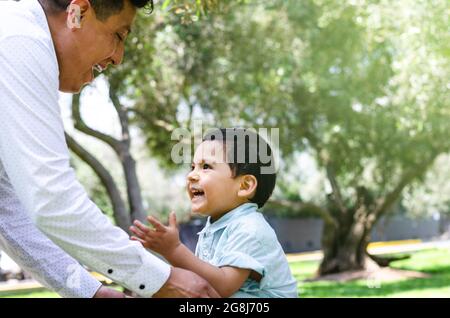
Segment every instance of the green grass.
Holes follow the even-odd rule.
[[[378,283],[365,280],[357,280],[344,283],[324,281],[310,282],[304,282],[305,278],[313,277],[319,263],[315,261],[301,262],[290,263],[294,275],[299,283],[299,296],[302,297],[446,297],[450,297],[450,251],[445,249],[438,250],[431,250],[421,251],[413,253],[409,259],[393,262],[390,267],[407,270],[420,271],[432,275],[428,278],[415,278],[386,282]]]
[[[46,290],[42,290],[44,291],[28,292],[15,292],[1,293],[0,298],[60,298],[60,296],[56,293]]]
[[[420,271],[432,275],[428,278],[416,279],[407,279],[390,282],[384,282],[373,288],[369,288],[367,280],[359,280],[345,283],[331,282],[304,282],[305,279],[313,277],[320,262],[314,261],[293,262],[290,264],[293,273],[298,282],[299,292],[299,297],[413,297],[450,297],[450,250],[442,249],[434,249],[432,250],[419,251],[411,254],[411,258],[399,261],[393,262],[391,266],[395,268],[416,271]],[[51,298],[60,297],[56,294],[46,290],[37,292],[0,294],[0,298],[4,297],[9,298]]]

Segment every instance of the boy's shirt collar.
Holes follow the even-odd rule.
[[[206,232],[213,233],[227,226],[234,220],[240,217],[251,213],[256,212],[258,207],[256,203],[245,203],[241,205],[230,211],[225,214],[215,222],[211,223],[211,217],[209,216],[206,223],[204,228],[196,234],[200,235]]]

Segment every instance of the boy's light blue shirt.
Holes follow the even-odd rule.
[[[256,297],[261,298],[274,297],[293,298],[297,297],[297,284],[292,275],[285,255],[274,231],[264,218],[262,214],[257,211],[257,204],[251,203],[245,203],[224,215],[212,224],[210,216],[203,230],[199,232],[199,238],[195,253],[197,257],[217,267],[228,266],[250,269],[262,275],[260,283],[248,278],[238,292],[231,297]]]

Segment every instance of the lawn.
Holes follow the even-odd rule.
[[[393,262],[390,266],[395,268],[416,271],[420,271],[432,275],[428,278],[414,279],[407,279],[396,281],[380,283],[364,280],[358,280],[344,283],[323,281],[315,282],[304,282],[304,279],[312,277],[319,263],[315,261],[301,262],[291,263],[291,268],[295,277],[299,283],[299,293],[300,297],[446,297],[450,297],[450,251],[446,249],[432,249],[413,253],[409,259]]]
[[[45,291],[31,292],[23,292],[17,293],[19,292],[5,293],[0,294],[0,298],[60,298],[60,296],[59,295],[55,293],[50,291],[44,290]]]
[[[408,270],[425,272],[431,275],[429,278],[415,279],[406,279],[397,281],[380,283],[380,284],[365,280],[361,280],[344,283],[332,282],[304,282],[304,280],[313,276],[319,264],[317,261],[309,261],[295,262],[291,263],[292,272],[299,283],[299,293],[300,297],[408,297],[450,297],[450,250],[446,249],[433,249],[411,253],[411,258],[392,263],[392,267]],[[47,291],[41,291],[30,293],[14,293],[0,295],[0,297],[35,298],[49,298],[58,297],[57,294]]]

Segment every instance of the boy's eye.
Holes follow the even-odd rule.
[[[205,164],[202,165],[202,168],[205,169],[209,169],[212,167],[210,165],[205,163]]]
[[[195,165],[193,163],[191,166],[191,169],[189,170],[193,171],[195,169]]]

